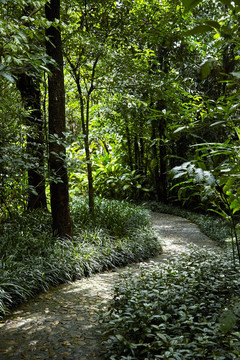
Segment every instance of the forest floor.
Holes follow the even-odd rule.
[[[103,358],[104,349],[100,346],[100,326],[97,321],[97,310],[99,305],[107,303],[111,298],[114,281],[125,272],[137,272],[140,264],[136,263],[124,268],[106,272],[68,284],[62,285],[46,293],[40,295],[31,301],[19,307],[11,316],[0,323],[0,360],[46,360],[50,359],[65,360],[99,360]],[[152,213],[152,222],[163,248],[163,253],[147,262],[167,264],[182,254],[186,254],[193,250],[205,247],[217,251],[221,251],[217,244],[204,235],[195,224],[183,218],[166,214]]]

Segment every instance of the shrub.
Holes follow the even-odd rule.
[[[240,292],[239,288],[240,282],[239,278],[240,269],[235,267],[227,256],[222,257],[218,255],[204,252],[196,252],[164,268],[158,265],[143,266],[137,276],[129,274],[115,286],[113,299],[107,310],[100,315],[101,321],[106,325],[105,340],[108,359],[149,360],[154,359],[185,360],[189,359],[216,360],[237,359],[240,351],[240,319],[239,302]]]
[[[95,216],[93,219],[91,216],[88,209],[88,199],[84,196],[79,198],[74,198],[72,202],[72,211],[73,223],[77,226],[93,227],[98,227],[108,231],[109,235],[122,237],[124,236],[131,235],[137,228],[149,225],[151,217],[148,210],[144,207],[138,206],[126,201],[120,201],[104,199],[99,197],[95,198]]]

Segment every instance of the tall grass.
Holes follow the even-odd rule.
[[[0,316],[6,314],[10,308],[27,299],[40,291],[46,291],[51,287],[67,281],[73,281],[84,276],[88,276],[94,273],[118,266],[145,259],[154,255],[159,251],[160,245],[150,225],[150,216],[148,210],[128,203],[101,199],[96,199],[96,215],[94,219],[89,215],[87,201],[84,197],[72,200],[71,209],[74,231],[74,236],[72,241],[60,239],[54,239],[51,234],[51,214],[35,211],[25,215],[15,214],[1,225],[0,238]]]

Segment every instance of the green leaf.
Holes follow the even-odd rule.
[[[210,20],[206,20],[203,22],[207,25],[213,27],[211,28],[220,29],[221,27],[221,26],[218,21]]]
[[[237,319],[235,315],[231,310],[226,310],[228,311],[224,311],[222,315],[220,316],[219,320],[220,324],[220,328],[223,333],[225,334],[234,328],[236,324]]]
[[[240,72],[231,72],[231,74],[235,77],[240,78]]]
[[[182,126],[178,127],[175,131],[174,129],[174,133],[177,133],[182,131],[189,128],[187,127],[189,126]]]
[[[209,31],[213,31],[214,28],[212,26],[205,24],[201,24],[203,25],[198,25],[192,29],[188,30],[189,31],[184,32],[184,35],[188,36],[193,35],[197,35],[205,33]]]
[[[195,7],[196,6],[202,1],[200,0],[182,0],[182,2],[184,6],[186,9],[186,11],[188,11]]]
[[[115,335],[115,337],[121,342],[123,342],[125,340],[123,336],[120,334]]]
[[[4,77],[6,79],[12,83],[14,83],[14,79],[9,73],[5,72],[0,72],[0,75]]]
[[[165,343],[169,342],[168,341],[167,338],[163,333],[157,332],[156,331],[156,335]]]
[[[221,2],[225,5],[226,5],[231,8],[233,8],[232,3],[234,2],[236,6],[237,5],[240,5],[240,0],[232,0],[234,1],[231,0],[221,0]]]
[[[202,80],[207,78],[210,74],[213,68],[213,65],[214,59],[207,59],[202,65],[201,63],[200,70],[200,75]]]

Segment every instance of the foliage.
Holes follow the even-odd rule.
[[[75,199],[72,203],[72,215],[74,224],[80,224],[85,226],[88,228],[92,226],[99,226],[109,232],[111,236],[129,236],[136,230],[134,229],[144,227],[148,225],[150,221],[150,215],[148,211],[144,208],[133,204],[129,202],[125,201],[108,200],[100,197],[95,199],[96,214],[93,218],[87,211],[87,205],[86,198],[82,197],[82,198]]]
[[[64,65],[67,107],[68,129],[72,134],[71,139],[82,150],[81,159],[77,159],[70,170],[70,185],[81,194],[89,190],[92,179],[96,194],[119,199],[127,198],[169,200],[169,190],[172,184],[168,174],[169,169],[194,156],[194,150],[188,146],[198,142],[225,141],[227,136],[217,124],[228,114],[225,97],[229,96],[228,106],[235,93],[234,105],[237,101],[239,46],[237,2],[221,1],[156,1],[128,1],[116,2],[102,0],[100,1],[63,1],[61,9],[62,16],[59,25],[63,38],[63,48],[66,61]],[[46,57],[44,46],[44,29],[51,25],[44,17],[44,1],[23,1],[16,4],[12,1],[4,2],[1,11],[0,29],[3,36],[0,42],[0,72],[6,84],[7,93],[11,93],[17,74],[25,72],[35,81],[45,80],[48,66],[51,61]],[[222,95],[222,108],[215,103],[216,110],[213,115],[206,100],[214,101]],[[20,150],[24,152],[29,129],[24,126]],[[34,162],[27,162],[24,157],[24,167],[16,168],[25,175],[30,167],[34,168]],[[22,121],[12,105],[10,111],[15,112],[14,123],[7,121],[10,129]],[[16,188],[18,199],[25,198],[26,185]],[[3,146],[10,159],[15,158],[13,147]],[[43,108],[46,114],[48,103],[42,86]],[[10,194],[12,183],[5,182],[6,192]],[[69,146],[69,156],[74,158],[74,146]],[[9,101],[5,93],[3,99],[4,107]],[[87,183],[84,168],[88,168],[89,174]],[[46,172],[46,184],[51,180]],[[88,153],[83,158],[84,148]],[[46,131],[48,126],[46,117]]]
[[[42,10],[45,2],[43,0],[37,1],[34,0],[28,1],[23,0],[18,2],[10,1],[3,1],[0,10],[1,15],[0,28],[2,36],[0,43],[0,76],[12,83],[16,80],[16,76],[20,73],[26,72],[36,79],[42,72],[47,70],[47,65],[48,59],[43,49],[44,35],[44,28],[47,23],[43,16]]]
[[[112,158],[109,154],[102,155],[99,153],[93,156],[93,161],[92,166],[93,170],[92,172],[94,187],[94,191],[97,196],[101,196],[109,199],[124,200],[137,200],[146,198],[149,198],[153,189],[146,182],[145,177],[136,170],[132,170],[122,165],[120,160],[116,158]],[[69,172],[70,185],[72,194],[79,195],[87,193],[88,189],[87,175],[84,169],[82,169],[82,163],[83,163],[81,151],[74,155],[74,151],[70,152],[74,147],[73,145],[69,151],[70,157],[69,161],[70,167],[74,170]],[[78,172],[75,171],[74,165],[78,167]]]
[[[238,228],[238,223],[235,214],[239,212],[240,208],[239,197],[239,145],[236,141],[234,146],[227,141],[224,143],[208,143],[198,145],[197,151],[199,155],[196,160],[184,163],[180,166],[173,169],[174,178],[178,180],[176,186],[180,187],[179,194],[185,201],[191,199],[195,196],[199,198],[201,202],[209,204],[210,209],[216,212],[224,218],[231,225],[233,254],[235,258],[235,246],[238,258],[240,262],[240,253],[238,236],[237,232]]]
[[[165,267],[156,265],[142,267],[136,276],[128,275],[115,286],[113,299],[106,312],[102,313],[100,318],[106,325],[106,335],[107,358],[112,360],[117,359],[174,359],[178,360],[189,359],[215,360],[226,359],[237,359],[240,348],[239,284],[239,268],[236,268],[228,257],[209,253],[204,251],[193,253],[189,256],[173,262]]]
[[[149,223],[149,215],[146,210],[127,203],[97,199],[96,204],[96,223],[89,217],[86,199],[76,199],[72,204],[72,210],[74,222],[74,231],[75,235],[72,242],[62,239],[54,239],[51,234],[51,223],[50,214],[37,211],[21,215],[16,213],[9,219],[5,219],[2,224],[0,239],[0,310],[1,316],[12,307],[41,291],[45,291],[53,286],[114,267],[123,265],[150,257],[160,251],[160,245]]]
[[[1,153],[0,164],[0,220],[8,213],[14,212],[18,208],[24,208],[26,199],[27,189],[26,176],[25,176],[27,169],[34,165],[33,158],[28,154],[24,145],[25,140],[28,130],[24,122],[25,115],[26,115],[21,106],[20,99],[14,85],[9,85],[6,80],[1,80],[0,97],[5,100],[1,103],[0,112],[1,123],[0,142]],[[17,100],[14,104],[12,101],[13,97]]]

